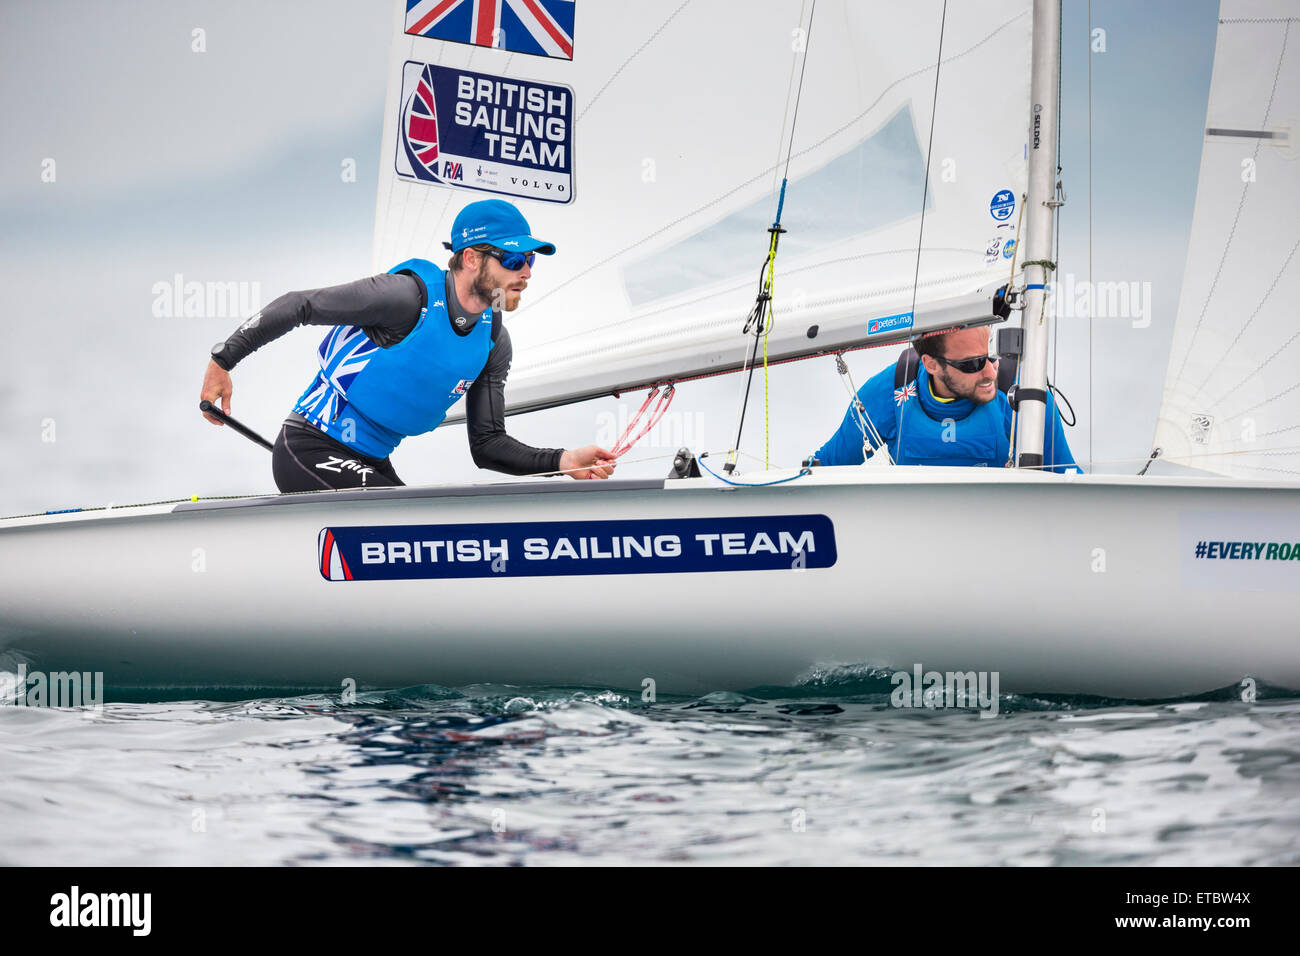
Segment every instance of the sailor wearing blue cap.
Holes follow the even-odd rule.
[[[232,387],[229,371],[248,354],[302,324],[330,326],[317,351],[320,368],[284,422],[273,448],[273,475],[281,492],[402,485],[388,457],[404,438],[434,430],[463,394],[472,456],[477,466],[516,475],[566,473],[575,478],[606,478],[614,471],[613,453],[594,445],[575,449],[533,448],[510,437],[505,431],[503,391],[513,352],[500,315],[518,308],[537,255],[554,255],[555,245],[533,237],[527,220],[512,203],[496,199],[470,203],[456,216],[446,248],[453,252],[445,270],[425,259],[408,259],[385,273],[343,285],[280,296],[213,349],[200,396],[229,412]]]
[[[556,251],[554,244],[531,237],[529,223],[512,203],[501,200],[486,200],[467,205],[457,216],[452,227],[452,242],[443,244],[454,252],[478,244],[496,245],[502,249],[525,253],[538,252],[544,255],[553,255]]]

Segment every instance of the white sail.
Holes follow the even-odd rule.
[[[789,0],[612,3],[578,2],[574,19],[572,58],[534,56],[405,34],[407,3],[399,1],[390,71],[373,263],[380,270],[413,255],[443,261],[451,222],[463,204],[492,195],[478,190],[528,176],[494,176],[491,160],[459,172],[475,182],[431,183],[403,176],[401,150],[413,76],[424,63],[572,90],[572,170],[539,199],[515,198],[537,235],[558,245],[558,255],[539,260],[520,311],[508,317],[516,354],[506,398],[515,411],[738,367],[745,352],[744,319],[754,303],[793,123],[793,148],[774,288],[774,326],[767,354],[773,360],[904,339],[920,330],[989,319],[991,293],[1010,276],[1026,172],[1030,31],[1029,0],[978,0],[945,6],[940,0],[904,4],[821,1]],[[439,114],[440,136],[456,120]],[[924,235],[918,256],[924,194]]]
[[[1154,439],[1163,459],[1220,474],[1258,478],[1300,474],[1300,330],[1295,306],[1300,293],[1300,17],[1295,3],[1285,0],[1222,0],[1193,225],[1161,411]]]

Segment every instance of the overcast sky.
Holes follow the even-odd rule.
[[[186,280],[241,283],[265,302],[286,291],[347,281],[369,272],[391,10],[382,0],[290,2],[135,0],[131,3],[7,1],[0,8],[0,91],[5,147],[0,153],[0,282],[12,356],[0,385],[0,437],[12,455],[0,481],[0,514],[184,496],[274,491],[267,452],[201,420],[195,406],[209,347],[240,324],[240,318],[168,316],[157,289],[180,275]],[[1137,330],[1125,319],[1093,322],[1078,320],[1062,323],[1056,379],[1080,415],[1069,437],[1077,458],[1105,461],[1143,456],[1150,448],[1190,228],[1218,5],[1207,0],[1093,1],[1093,24],[1106,30],[1106,53],[1092,55],[1092,277],[1151,283],[1151,326]],[[1069,202],[1061,214],[1062,276],[1089,277],[1087,2],[1065,0],[1062,163]],[[828,358],[781,368],[772,373],[773,458],[793,465],[827,438],[843,414],[845,396]],[[265,349],[235,372],[235,413],[270,436],[313,373],[316,334],[300,331]],[[677,440],[724,449],[733,430],[738,382],[734,376],[680,389],[673,422],[659,446],[638,445],[620,475],[660,475]],[[640,399],[599,402],[511,419],[512,434],[535,445],[572,445],[613,440],[613,424],[640,405]],[[405,442],[393,461],[408,484],[489,478],[471,464],[461,427]],[[855,353],[850,363],[858,383],[893,360],[893,349]],[[745,447],[761,452],[761,419],[752,418]],[[992,59],[988,82],[999,82],[999,63]],[[1137,465],[1119,464],[1097,469],[1133,472]],[[340,174],[352,162],[355,182]]]

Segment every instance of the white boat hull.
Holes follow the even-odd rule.
[[[0,643],[30,670],[102,672],[109,688],[319,688],[486,683],[602,686],[679,693],[790,684],[814,665],[866,663],[904,670],[997,672],[1001,691],[1070,693],[1149,698],[1204,692],[1249,677],[1300,688],[1300,561],[1189,558],[1197,533],[1233,541],[1300,542],[1300,485],[1156,478],[1072,477],[979,469],[834,469],[772,487],[725,489],[708,479],[664,482],[526,483],[304,495],[0,521]],[[833,528],[835,559],[830,567],[805,566],[783,554],[781,569],[527,576],[515,567],[462,579],[326,580],[318,547],[325,527],[759,518],[824,514]]]

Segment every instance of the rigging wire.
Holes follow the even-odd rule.
[[[1088,122],[1088,218],[1087,236],[1089,289],[1095,288],[1093,270],[1093,128],[1092,29],[1092,0],[1088,0],[1087,68]],[[1089,470],[1093,471],[1094,463],[1093,411],[1094,389],[1094,301],[1090,294],[1088,326],[1089,426],[1088,430],[1089,444]]]
[[[946,22],[947,0],[944,0],[941,16],[930,125],[926,154],[925,172],[914,274],[910,313],[915,324],[916,301],[919,278],[919,270],[923,247],[923,239],[932,153],[934,130],[937,123],[937,100],[942,62],[942,53]],[[906,405],[906,400],[899,406],[897,447],[901,450],[903,446],[903,435]],[[918,384],[917,401],[921,401]],[[922,362],[918,361],[918,377]]]
[[[783,110],[781,129],[778,139],[776,161],[772,167],[773,176],[771,189],[774,194],[778,191],[778,172],[781,168],[781,140],[785,138],[791,98],[795,88],[795,71],[792,63],[787,89],[787,96]],[[807,7],[807,0],[802,0],[799,21],[801,27],[804,22],[804,14]],[[804,38],[806,57],[807,34]],[[785,169],[788,173],[788,161]],[[791,146],[793,141],[791,136]]]
[[[1020,209],[1018,214],[1011,266],[1007,287],[1008,297],[1014,288],[1017,261],[1023,245],[1022,230],[1024,209],[1028,202],[1028,192],[1021,194]],[[1008,458],[1004,467],[1014,467],[1016,450],[1018,443],[1017,429],[1018,425],[1018,403],[1012,403],[1011,408],[1012,415],[1009,435]],[[1012,384],[1018,388],[1023,368],[1023,361],[1019,361],[1017,367],[1015,378]],[[1021,325],[1023,330],[1024,320],[1022,311]]]
[[[1064,204],[1064,193],[1060,152],[1061,145],[1062,99],[1062,71],[1058,54],[1056,120],[1056,166],[1053,199],[1057,201],[1053,216],[1054,236],[1053,261],[1060,264],[1060,244],[1061,216],[1060,211]],[[1050,317],[1050,330],[1052,345],[1052,377],[1059,380],[1059,364],[1058,360],[1060,325],[1058,319],[1060,312],[1057,285],[1055,281],[1051,287],[1053,306]],[[1045,413],[1045,428],[1050,428],[1050,459],[1055,462],[1055,439],[1057,431],[1055,419],[1049,421]],[[1057,48],[1059,53],[1064,28],[1063,1],[1058,6],[1058,29]],[[1058,269],[1053,271],[1052,280],[1059,280]],[[1049,381],[1049,395],[1054,392],[1059,393]],[[1048,296],[1045,288],[1043,297],[1045,309]],[[1046,411],[1051,411],[1053,406],[1044,403]],[[1071,407],[1071,417],[1075,417]],[[1055,414],[1061,414],[1057,408]]]
[[[1021,194],[1020,208],[1018,214],[1012,255],[1010,261],[1010,270],[1007,289],[1009,293],[1014,287],[1017,261],[1019,257],[1023,243],[1022,232],[1024,209],[1028,200],[1027,192]]]
[[[778,249],[780,235],[786,231],[781,225],[794,139],[804,82],[811,29],[815,16],[816,0],[812,0],[807,27],[804,34],[798,85],[796,89],[794,111],[791,120],[785,167],[779,193],[774,221],[768,230],[770,237],[767,256],[760,274],[759,291],[753,308],[744,325],[743,334],[754,334],[753,342],[746,350],[746,358],[741,370],[744,374],[735,439],[730,457],[723,469],[730,474],[736,467],[735,451],[739,450],[759,341],[762,338],[764,379],[765,471],[770,467],[770,406],[768,344],[770,333],[774,325],[774,315],[771,306],[774,293],[774,265]]]
[[[858,395],[856,384],[841,354],[836,352],[835,357],[839,379],[850,396],[850,410],[853,414],[855,422],[863,437],[863,455],[864,463],[877,450],[882,450],[885,458],[890,465],[895,464],[886,444],[871,419]]]
[[[1059,402],[1063,402],[1070,413],[1070,420],[1066,421],[1060,410],[1060,405],[1058,404],[1056,410],[1057,414],[1060,415],[1065,425],[1072,427],[1077,424],[1077,416],[1071,404],[1068,399],[1052,381],[1047,383],[1049,389],[1056,397]]]

